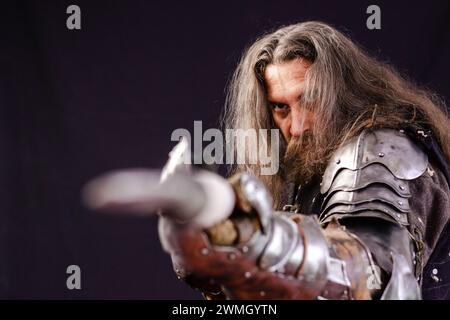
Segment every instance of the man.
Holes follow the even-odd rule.
[[[450,299],[450,193],[449,189],[450,123],[443,104],[436,97],[401,77],[393,68],[370,57],[340,32],[324,23],[308,22],[284,27],[260,38],[247,50],[239,64],[230,85],[225,116],[225,128],[244,129],[279,129],[282,134],[282,169],[274,176],[259,176],[258,165],[239,165],[229,180],[236,198],[235,208],[209,224],[198,224],[203,219],[179,220],[161,216],[160,235],[164,247],[171,255],[178,276],[202,291],[207,298],[259,299]]]

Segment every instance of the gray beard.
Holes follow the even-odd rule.
[[[305,134],[301,138],[291,139],[285,149],[282,165],[285,179],[290,182],[306,184],[312,180],[316,176],[321,174],[326,163],[320,152],[317,152],[313,145],[312,134]]]

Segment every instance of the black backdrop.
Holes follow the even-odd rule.
[[[284,24],[313,19],[325,21],[348,33],[372,53],[395,65],[418,82],[436,91],[445,98],[450,97],[450,5],[448,1],[437,2],[427,1],[418,6],[408,2],[375,1],[381,7],[382,29],[370,31],[366,27],[368,1],[258,1],[220,2],[88,1],[6,1],[0,3],[0,191],[0,295],[9,298],[129,298],[200,298],[199,294],[178,281],[171,270],[169,257],[161,250],[156,231],[156,220],[105,216],[89,212],[80,204],[79,191],[84,183],[101,172],[122,167],[157,167],[163,165],[172,146],[170,135],[175,128],[193,129],[193,120],[202,120],[204,128],[217,127],[226,83],[244,47],[264,31]],[[82,30],[70,31],[66,28],[66,7],[74,3],[81,7]],[[80,265],[82,272],[82,289],[70,291],[66,287],[66,267],[72,264]]]

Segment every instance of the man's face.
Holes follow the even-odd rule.
[[[277,127],[279,128],[288,144],[293,137],[295,141],[300,138],[305,134],[311,134],[312,127],[314,122],[314,113],[302,107],[301,100],[304,90],[304,84],[305,74],[311,63],[309,60],[299,58],[279,64],[271,64],[266,67],[264,77],[268,95],[267,97],[271,107],[272,116]]]

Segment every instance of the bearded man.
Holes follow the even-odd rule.
[[[444,104],[435,96],[404,78],[390,66],[371,57],[347,37],[327,24],[316,22],[307,22],[284,27],[259,39],[245,52],[230,83],[224,122],[227,129],[279,129],[282,135],[282,161],[279,172],[272,176],[261,176],[258,165],[239,165],[234,168],[235,174],[229,180],[236,198],[232,212],[219,221],[202,225],[161,217],[159,231],[164,248],[171,254],[176,274],[192,286],[201,290],[207,298],[256,299],[450,299],[450,190],[450,124]]]

